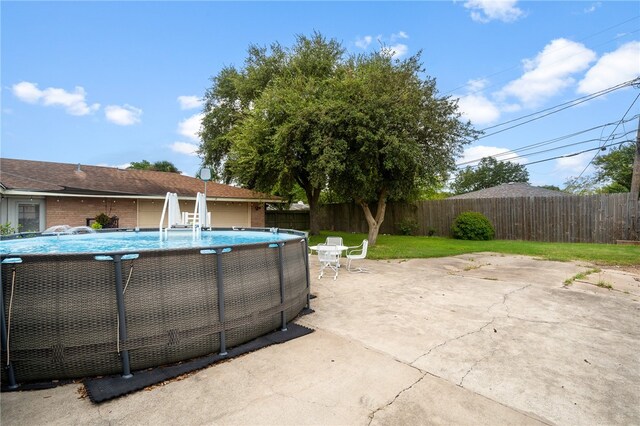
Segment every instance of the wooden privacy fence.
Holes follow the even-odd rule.
[[[267,210],[265,214],[265,226],[270,228],[273,227],[288,229],[303,230],[307,230],[310,228],[309,215],[309,210]]]
[[[401,221],[413,221],[417,224],[416,235],[425,235],[450,236],[450,227],[456,216],[464,211],[475,211],[485,214],[495,227],[496,239],[564,242],[614,243],[618,240],[640,240],[640,201],[632,199],[626,194],[605,194],[581,196],[497,198],[485,199],[455,199],[433,200],[411,203],[388,203],[385,218],[380,230],[381,234],[399,234]],[[369,231],[361,208],[353,204],[331,204],[320,207],[320,229],[364,233]]]

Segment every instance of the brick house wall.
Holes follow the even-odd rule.
[[[137,226],[137,201],[133,199],[88,198],[65,197],[46,197],[46,227],[65,224],[72,226],[85,226],[87,218],[93,218],[103,212],[109,216],[119,216],[119,228],[133,228]]]
[[[103,212],[109,216],[119,216],[119,228],[133,228],[137,226],[138,214],[137,199],[90,198],[71,197],[46,197],[46,227],[65,224],[72,226],[82,226],[86,225],[87,218],[93,218]],[[251,227],[265,227],[265,210],[264,203],[250,203]],[[210,206],[210,210],[215,214],[215,206]]]

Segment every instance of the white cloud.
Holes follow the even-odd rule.
[[[481,93],[488,83],[486,79],[469,80],[466,86],[470,92],[458,98],[458,104],[459,110],[464,117],[469,120],[475,125],[482,124],[487,124],[495,121],[501,116],[500,109],[495,104],[482,93]]]
[[[464,5],[464,7],[471,10],[471,16],[472,20],[482,23],[487,23],[493,20],[497,20],[509,23],[514,22],[525,15],[523,11],[516,6],[517,0],[469,0]]]
[[[584,78],[578,84],[578,93],[587,94],[593,93],[633,79],[640,76],[640,41],[632,41],[623,45],[616,50],[612,52],[604,54],[590,70],[586,74]]]
[[[587,152],[573,156],[564,158],[560,158],[555,161],[555,171],[557,172],[564,173],[566,177],[570,176],[577,173],[581,173],[589,163],[593,157],[594,154],[591,152]]]
[[[129,162],[127,163],[126,163],[118,165],[113,165],[104,163],[100,163],[96,164],[96,166],[109,167],[120,169],[126,169],[131,166],[131,163]]]
[[[459,98],[458,101],[459,110],[464,117],[469,120],[475,125],[485,125],[496,121],[501,115],[500,111],[494,103],[481,94],[469,94]]]
[[[502,98],[512,96],[517,98],[528,107],[535,107],[575,82],[572,75],[586,69],[596,56],[595,52],[588,49],[582,44],[561,38],[552,41],[533,59],[523,60],[525,72],[521,77],[507,84],[498,95]]]
[[[68,114],[79,116],[91,114],[99,109],[100,105],[96,103],[89,106],[86,102],[86,93],[83,87],[76,86],[73,92],[68,92],[63,89],[50,87],[40,91],[37,84],[29,82],[23,81],[12,86],[13,94],[19,99],[25,102],[35,104],[40,104],[46,106],[63,106]]]
[[[481,91],[487,86],[488,82],[488,80],[484,79],[472,79],[467,82],[466,86],[471,93],[475,93],[476,92]]]
[[[112,105],[105,107],[105,115],[107,120],[115,124],[124,126],[131,125],[141,122],[140,118],[142,114],[142,110],[133,106],[125,104],[124,106]]]
[[[383,52],[390,53],[392,57],[392,58],[397,59],[402,57],[407,54],[408,50],[408,46],[404,44],[400,43],[398,43],[390,46],[386,46],[381,49]]]
[[[393,33],[388,37],[381,35],[376,36],[376,39],[381,46],[380,52],[391,54],[390,55],[395,59],[401,58],[407,54],[409,49],[407,44],[396,42],[399,40],[408,39],[409,35],[405,31],[400,31],[397,33]],[[354,43],[356,47],[366,50],[370,46],[374,39],[371,35],[367,35],[357,39]]]
[[[177,99],[180,105],[180,108],[183,110],[199,108],[203,105],[202,99],[196,96],[179,96]]]
[[[37,88],[37,84],[32,83],[28,82],[21,82],[12,86],[12,90],[14,95],[24,102],[35,104],[38,100],[42,98],[43,92]]]
[[[522,106],[518,104],[501,104],[500,108],[501,112],[509,113],[518,112],[522,110]]]
[[[409,37],[407,33],[403,31],[400,31],[400,32],[392,34],[389,39],[393,42],[399,39],[408,39]]]
[[[598,1],[593,3],[588,7],[583,10],[585,14],[586,13],[592,13],[597,9],[602,6],[602,3]]]
[[[186,142],[181,142],[177,141],[170,145],[171,150],[178,153],[185,154],[191,156],[198,156],[197,151],[199,146],[195,144]]]
[[[371,43],[373,39],[372,36],[368,35],[361,38],[356,39],[355,44],[356,47],[363,49],[367,49],[368,47]]]
[[[200,141],[198,134],[201,128],[201,124],[205,114],[199,113],[181,121],[178,125],[178,133],[184,136],[189,138],[194,141]]]
[[[471,166],[476,165],[482,158],[500,155],[495,160],[502,161],[509,161],[520,164],[525,164],[528,160],[524,157],[514,159],[518,154],[498,155],[511,151],[509,150],[511,149],[489,146],[478,145],[478,146],[469,147],[464,150],[463,156],[458,163],[459,164],[470,162],[469,164],[465,164],[465,166]]]

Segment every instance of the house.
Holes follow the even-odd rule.
[[[20,225],[20,232],[42,231],[51,226],[64,224],[72,226],[88,225],[98,214],[103,213],[110,217],[117,216],[119,228],[157,228],[160,221],[166,193],[173,192],[178,194],[181,211],[194,212],[196,193],[205,191],[205,183],[199,179],[175,173],[144,170],[133,170],[96,166],[0,158],[0,223],[16,228]],[[265,203],[283,202],[279,197],[209,181],[206,186],[207,206],[210,213],[213,227],[265,227]]]
[[[448,199],[470,199],[493,198],[506,198],[529,197],[562,197],[571,195],[566,193],[534,186],[527,183],[516,182],[512,183],[503,184],[489,188],[449,197]]]

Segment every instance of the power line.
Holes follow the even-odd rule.
[[[506,128],[484,135],[476,139],[477,140],[483,139],[529,123],[540,119],[588,101],[607,94],[625,87],[640,83],[640,76],[634,79],[582,97],[548,108],[502,123],[483,129],[482,131],[498,127],[528,118],[534,116],[533,118]],[[543,113],[543,114],[538,116],[536,115]]]
[[[602,138],[595,138],[597,139],[592,139],[578,142],[564,145],[562,146],[556,147],[527,154],[527,156],[531,156],[558,150],[564,148],[573,146],[580,145],[591,142],[603,142]],[[630,132],[621,134],[612,138],[607,139],[612,142],[623,137],[627,137],[630,133],[635,133],[635,130]],[[520,158],[524,158],[524,155],[517,155],[519,156],[512,157],[504,161],[509,161]]]
[[[481,129],[482,132],[508,124],[543,113],[549,111],[553,110],[560,107],[566,106],[585,99],[609,93],[611,91],[615,90],[635,84],[634,82],[640,83],[640,77],[630,80],[590,94],[562,103],[522,116],[513,119],[494,125]]]
[[[597,152],[580,174],[578,177],[579,179],[599,154],[600,152],[605,150],[605,148],[613,146],[618,146],[628,142],[636,142],[628,139],[623,141],[612,143],[605,145],[600,145],[597,147],[589,149],[566,155],[557,156],[522,164],[520,166],[527,166],[553,160],[564,158],[568,158],[588,152],[595,151]],[[595,140],[599,140],[603,142],[612,141],[620,137],[623,137],[635,131],[627,132],[623,133],[622,136],[616,136],[615,132],[620,125],[621,125],[630,120],[625,120],[626,116],[640,97],[640,93],[639,93],[628,108],[621,119],[615,123],[617,124],[609,136],[605,139],[600,138]],[[536,155],[535,154],[528,154],[530,155]]]
[[[560,146],[529,153],[525,155],[517,155],[498,161],[512,161],[518,159],[541,154],[573,146],[580,145],[588,143],[598,142],[598,147],[600,147],[600,142],[606,141],[610,141],[612,142],[616,140],[627,136],[632,133],[635,133],[635,130],[633,130],[628,132],[615,135],[604,140],[601,138],[597,138],[580,141]],[[479,164],[475,164],[472,166],[467,166],[467,168],[473,168],[478,167]],[[497,155],[491,157],[495,158]],[[626,140],[621,143],[623,143],[628,140]],[[506,154],[505,152],[500,154]],[[533,164],[532,162],[527,164]]]
[[[535,155],[541,153],[559,149],[566,147],[571,146],[592,142],[607,142],[600,137],[599,138],[595,138],[572,143],[559,146],[540,151],[529,153],[526,155]],[[514,150],[510,152],[500,153],[493,156],[494,158],[499,156],[503,156],[513,154],[530,151],[530,150],[551,144],[552,142],[547,143],[532,147]],[[626,136],[630,133],[634,133],[632,131],[613,136],[612,140],[618,139]],[[522,155],[517,156],[522,158]],[[558,140],[553,142],[560,142]],[[633,117],[637,118],[638,116]]]
[[[613,135],[615,131],[619,126],[621,124],[622,124],[626,116],[629,112],[640,96],[640,93],[639,93],[629,107],[619,122],[613,130],[611,135]],[[587,169],[592,163],[599,154],[599,152],[597,152],[594,156],[583,170],[578,177],[578,180]]]
[[[526,151],[559,142],[600,128],[604,128],[620,122],[616,121],[596,126],[569,134],[539,142],[527,145],[511,150],[492,155],[491,157],[498,159],[498,157],[502,157]],[[573,146],[579,144],[597,141],[603,141],[602,137],[595,139],[591,139],[570,144],[561,146],[553,149],[558,149],[569,146]],[[458,167],[470,164],[476,163],[483,158],[477,158],[479,159],[465,161],[455,165]],[[640,116],[640,115],[636,115],[624,121],[623,124],[630,121],[634,120]],[[527,154],[530,155],[534,155],[540,152]],[[511,158],[505,161],[511,160]]]
[[[633,140],[626,140],[624,141],[618,142],[589,149],[574,153],[567,155],[563,155],[536,161],[520,165],[522,166],[526,166],[530,165],[562,158],[568,158],[588,152],[596,150],[599,151],[603,150],[608,147],[614,146],[621,145],[628,142],[633,142]]]

